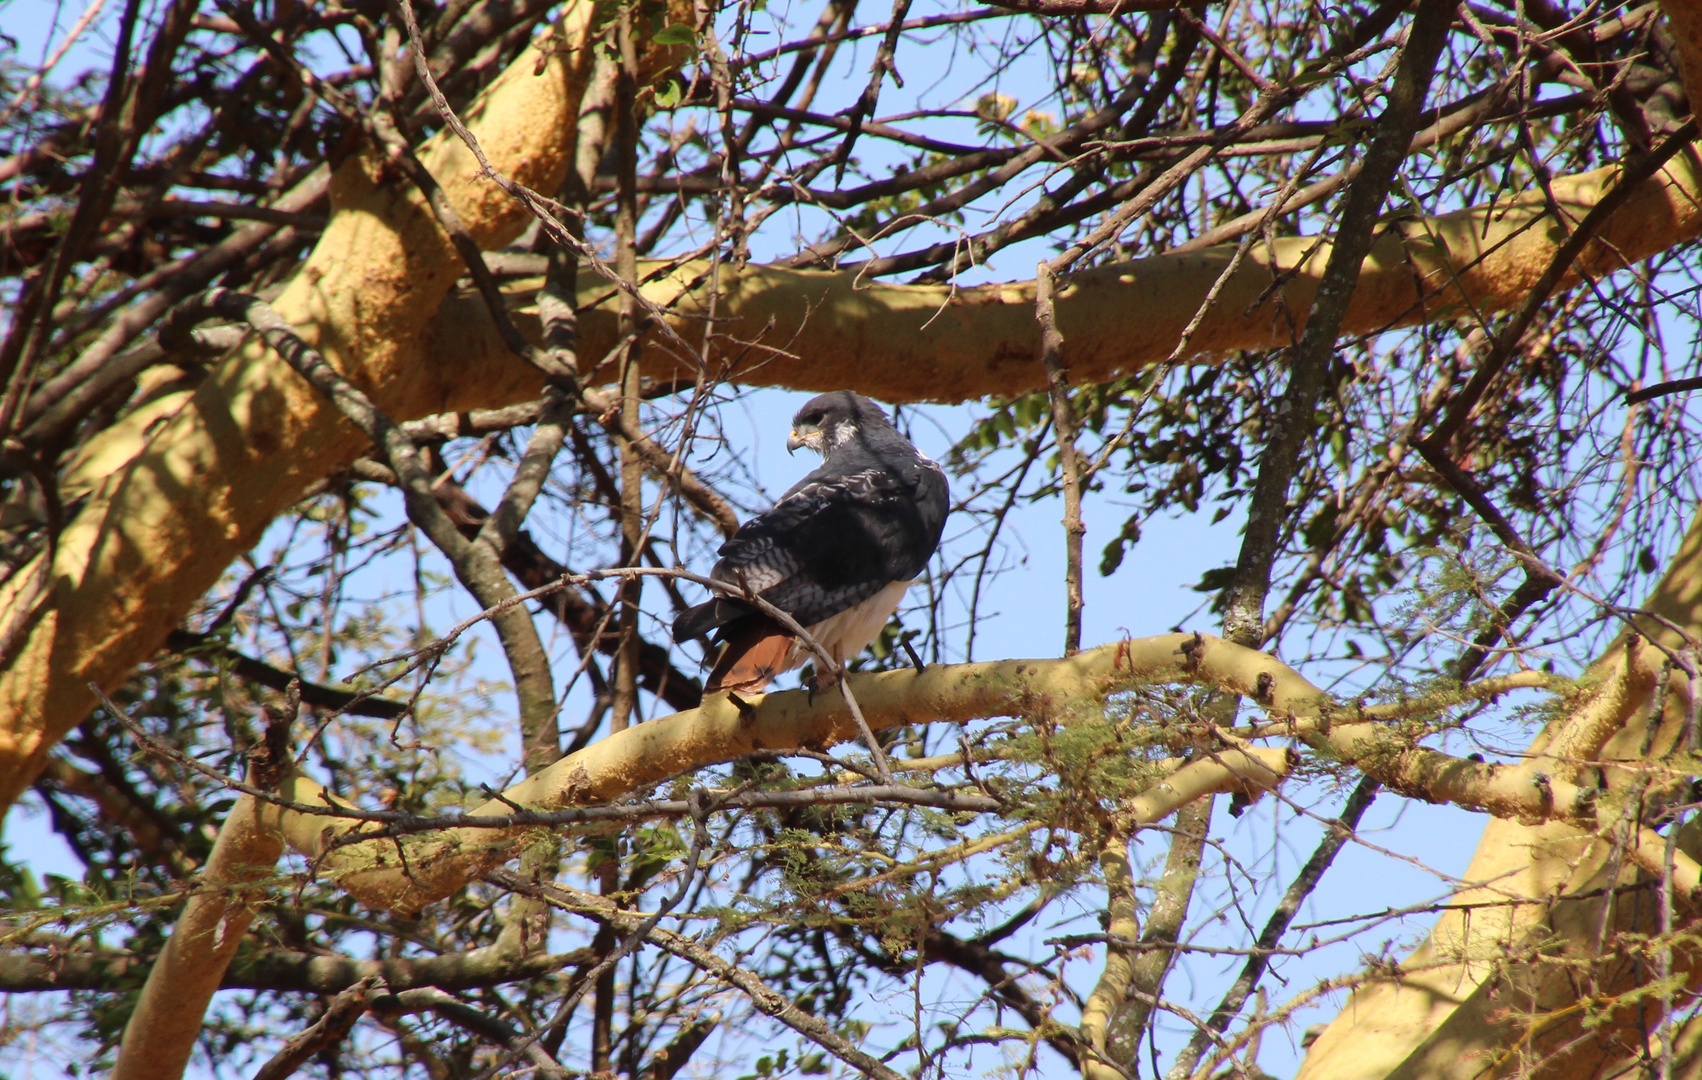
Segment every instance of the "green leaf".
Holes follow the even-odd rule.
[[[1225,566],[1206,571],[1196,585],[1192,586],[1193,591],[1205,593],[1217,592],[1229,586],[1233,580],[1235,572],[1235,566]]]
[[[654,99],[656,107],[660,109],[671,109],[678,104],[682,96],[682,91],[679,82],[671,80],[655,92]]]
[[[697,41],[697,36],[695,31],[690,25],[682,23],[675,23],[665,27],[654,35],[653,40],[656,44],[669,45],[695,45]]]

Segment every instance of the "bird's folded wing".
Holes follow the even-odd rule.
[[[751,521],[723,546],[714,576],[728,582],[742,582],[807,627],[869,598],[895,581],[912,579],[932,553],[934,536],[929,534],[911,487],[889,469],[873,468],[838,476],[816,474],[783,497],[772,509]]]

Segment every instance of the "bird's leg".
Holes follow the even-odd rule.
[[[918,674],[922,673],[925,669],[925,664],[914,648],[908,636],[900,629],[899,640]]]
[[[819,679],[813,664],[808,673],[802,680],[807,692],[807,703],[812,706],[814,698],[819,689]]]

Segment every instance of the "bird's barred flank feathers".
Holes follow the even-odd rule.
[[[876,403],[846,390],[812,398],[796,414],[788,448],[809,447],[823,453],[824,463],[787,491],[771,509],[749,520],[721,549],[712,577],[750,591],[795,619],[841,663],[861,652],[895,611],[907,585],[924,571],[937,546],[949,507],[949,490],[941,467],[921,454],[890,422]],[[802,662],[807,653],[769,617],[756,618],[757,608],[735,597],[716,597],[681,614],[675,621],[675,639],[697,638],[714,631],[724,647],[705,689],[761,690],[772,678]],[[774,642],[777,634],[784,635],[785,650]]]

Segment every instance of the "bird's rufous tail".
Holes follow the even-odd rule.
[[[794,645],[794,637],[772,619],[761,615],[743,617],[724,627],[725,646],[705,683],[704,693],[726,690],[743,693],[759,693],[788,667],[787,661]]]

